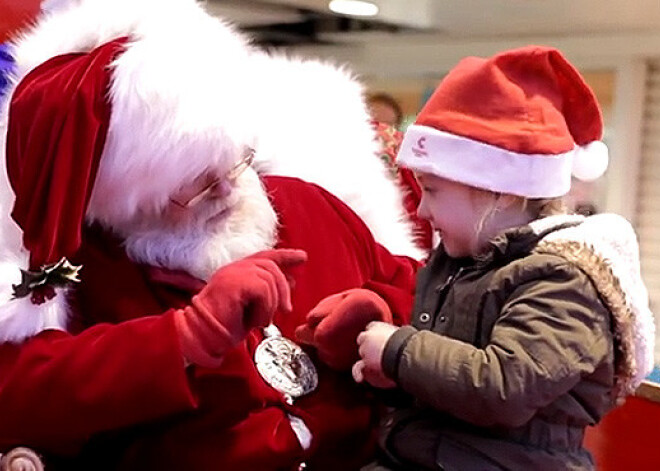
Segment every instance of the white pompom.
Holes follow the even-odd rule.
[[[604,174],[608,166],[609,160],[608,147],[601,141],[594,141],[586,145],[577,147],[576,146],[573,160],[572,175],[578,179],[584,181],[591,181],[595,180]]]

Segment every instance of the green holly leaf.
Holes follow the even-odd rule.
[[[81,266],[74,266],[64,257],[55,264],[45,265],[38,271],[21,270],[21,283],[17,285],[12,285],[13,291],[13,298],[19,298],[26,297],[36,289],[43,286],[58,287],[62,287],[72,283],[77,283],[81,281],[78,277]]]

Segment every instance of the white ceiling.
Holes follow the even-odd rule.
[[[581,33],[598,33],[660,29],[660,0],[371,0],[381,8],[376,20],[396,25],[436,31],[448,37],[479,38],[497,36]],[[264,24],[270,22],[292,22],[299,18],[298,8],[330,14],[327,0],[208,0],[208,5],[213,12],[243,24]],[[358,35],[352,33],[356,41]]]
[[[301,21],[302,15],[294,9],[284,8],[275,4],[271,5],[266,2],[232,2],[220,0],[206,0],[206,10],[212,14],[222,18],[230,20],[244,27],[260,26],[270,24],[293,23]]]
[[[222,17],[235,21],[257,35],[266,30],[264,44],[288,47],[303,55],[323,58],[340,64],[350,64],[351,68],[366,77],[437,76],[440,71],[448,71],[460,58],[470,55],[486,56],[505,49],[532,43],[553,46],[562,50],[577,66],[592,69],[608,69],[623,62],[649,57],[660,58],[660,0],[372,0],[381,9],[374,23],[356,23],[352,19],[348,28],[341,25],[327,7],[328,0],[206,0],[210,10]],[[286,32],[282,43],[268,41],[270,28],[277,23],[308,22],[305,31],[309,30],[310,15],[320,17],[321,21],[313,20],[311,39]],[[270,37],[278,38],[280,28],[275,35]]]
[[[490,36],[544,34],[587,33],[595,33],[645,30],[660,27],[660,0],[440,0],[433,3],[433,24],[442,31],[450,35],[459,36]]]

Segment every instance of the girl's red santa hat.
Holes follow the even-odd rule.
[[[460,62],[441,83],[406,134],[398,158],[399,163],[419,172],[429,173],[478,188],[530,198],[559,198],[569,191],[572,176],[582,179],[595,179],[606,170],[608,149],[601,141],[603,124],[600,110],[593,93],[573,66],[554,48],[531,46],[504,52],[487,59],[469,57]],[[611,314],[616,350],[615,394],[619,399],[632,392],[652,369],[655,338],[654,316],[649,308],[648,293],[641,277],[638,242],[632,226],[619,215],[601,214],[587,218],[562,214],[536,220],[528,226],[538,234],[547,233],[534,248],[534,252],[559,256],[580,268],[590,279]]]
[[[602,141],[603,126],[600,108],[592,91],[578,72],[558,50],[549,47],[530,46],[503,52],[490,58],[469,57],[461,61],[442,81],[420,113],[415,123],[408,128],[397,159],[400,164],[418,172],[425,172],[482,189],[532,198],[550,198],[562,196],[570,190],[571,176],[584,180],[594,180],[606,171],[608,160],[607,148]]]

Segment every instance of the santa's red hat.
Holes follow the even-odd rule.
[[[548,198],[561,196],[569,192],[572,175],[583,180],[596,179],[607,167],[607,148],[601,141],[603,131],[602,116],[594,94],[577,71],[558,50],[548,47],[530,46],[504,52],[487,59],[472,57],[462,60],[442,81],[420,113],[413,125],[408,128],[398,158],[399,163],[416,171],[429,173],[486,190],[532,198]]]
[[[74,268],[59,261],[73,258],[80,247],[85,220],[93,220],[114,229],[142,214],[157,213],[180,186],[211,169],[221,172],[231,169],[240,158],[248,136],[241,128],[244,105],[236,94],[250,50],[242,36],[217,19],[211,17],[193,1],[164,1],[155,11],[153,2],[145,0],[138,5],[125,5],[118,17],[116,2],[84,2],[55,16],[46,15],[34,29],[11,46],[17,63],[15,82],[1,115],[3,147],[0,156],[6,163],[7,181],[0,181],[0,259],[0,341],[19,341],[47,328],[65,329],[68,323],[67,286],[78,277]],[[187,34],[174,38],[170,28],[175,20]],[[199,60],[215,54],[218,47],[222,49],[222,61]],[[13,234],[18,234],[19,243],[11,243]]]
[[[80,243],[83,220],[95,221],[123,236],[135,230],[136,218],[158,214],[179,187],[210,169],[220,174],[231,169],[247,146],[258,148],[255,166],[260,172],[294,176],[315,182],[342,199],[362,217],[381,243],[397,253],[421,255],[410,233],[397,188],[373,153],[376,147],[360,95],[360,85],[345,71],[323,63],[268,56],[251,48],[245,38],[223,22],[208,15],[195,0],[69,0],[43,16],[34,29],[16,41],[11,48],[16,61],[16,87],[11,89],[0,115],[0,141],[7,138],[9,146],[0,146],[0,161],[8,160],[11,188],[0,168],[0,340],[21,340],[47,328],[67,328],[66,288],[60,285],[61,277],[75,274],[64,266],[48,272],[57,295],[36,306],[33,293],[11,288],[21,284],[21,270],[38,271],[67,257],[73,259]],[[245,185],[241,190],[262,220],[275,216],[263,189]],[[327,94],[322,121],[308,119],[318,108],[319,84]],[[247,251],[262,240],[257,235],[242,239],[241,250]],[[365,185],[364,175],[370,175],[368,198],[356,191],[356,185]],[[287,131],[294,121],[299,134],[294,140]],[[309,149],[326,142],[310,159]],[[346,177],[346,168],[362,170]],[[8,120],[9,134],[5,133],[4,122]],[[172,25],[177,24],[177,35],[172,34]],[[85,282],[85,267],[79,277]],[[342,140],[329,138],[341,134]]]
[[[109,91],[110,73],[109,65],[122,50],[125,40],[115,40],[89,53],[58,56],[37,67],[22,80],[14,91],[10,108],[6,148],[7,174],[16,198],[11,215],[22,230],[24,246],[30,254],[30,268],[34,270],[56,262],[63,257],[71,257],[80,245],[82,226],[105,143],[110,114],[110,105],[106,97]]]

